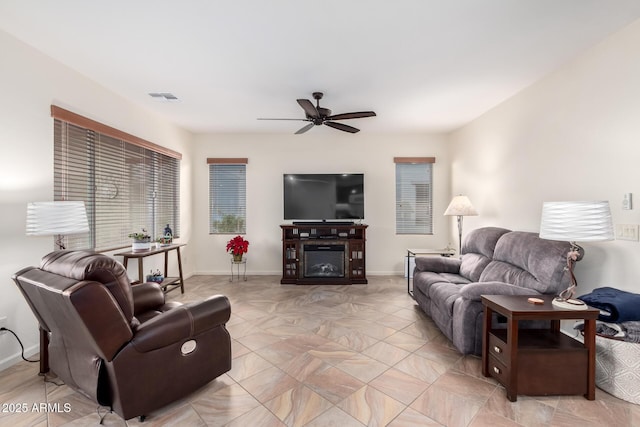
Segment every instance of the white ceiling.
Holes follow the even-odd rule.
[[[343,121],[367,132],[437,132],[453,130],[480,115],[640,17],[640,0],[326,0],[313,2],[300,0],[37,0],[0,0],[0,28],[128,99],[193,132],[293,132],[305,124],[286,121],[257,121],[258,117],[304,118],[304,113],[295,100],[299,98],[311,99],[313,90],[326,93],[320,105],[339,113],[374,109],[378,117]],[[151,92],[171,92],[179,98],[179,102],[161,104],[147,95]],[[322,132],[338,132],[325,127]]]

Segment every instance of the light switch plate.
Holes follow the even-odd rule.
[[[638,224],[616,224],[615,231],[616,235],[616,239],[618,240],[639,241],[638,228],[639,228]]]
[[[626,193],[623,195],[622,208],[624,210],[631,210],[633,209],[632,202],[632,193]]]

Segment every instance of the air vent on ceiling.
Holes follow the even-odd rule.
[[[174,95],[170,93],[149,93],[149,95],[157,101],[166,102],[173,102],[178,101],[178,98]]]

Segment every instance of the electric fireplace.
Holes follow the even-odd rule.
[[[305,244],[303,247],[303,256],[304,278],[310,278],[345,277],[345,244]]]

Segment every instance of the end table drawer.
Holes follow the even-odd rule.
[[[509,348],[505,342],[491,333],[489,336],[489,344],[488,351],[490,355],[498,360],[501,364],[506,364],[509,359]]]
[[[492,355],[489,359],[489,374],[503,385],[507,386],[509,378],[509,371],[506,366],[495,358]]]

